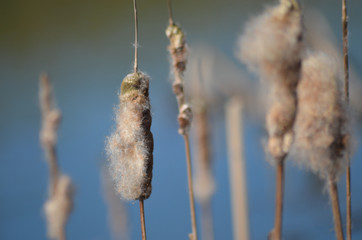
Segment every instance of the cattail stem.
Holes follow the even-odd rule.
[[[147,239],[146,232],[145,218],[144,209],[144,200],[139,200],[140,212],[141,229],[142,236],[142,240],[146,240]]]
[[[284,161],[285,157],[282,159],[278,160],[276,172],[276,196],[275,215],[275,219],[274,228],[272,234],[272,240],[281,240],[282,236],[282,223],[283,205],[284,185]]]
[[[197,234],[196,215],[195,208],[195,204],[193,186],[192,170],[191,163],[191,158],[190,145],[189,138],[188,134],[184,134],[184,138],[186,155],[187,170],[188,180],[189,197],[190,205],[191,222],[192,226],[192,232],[189,236],[190,240],[196,240],[198,239]]]
[[[174,24],[172,10],[171,4],[171,0],[168,0],[168,6],[169,20],[169,24],[172,25]]]
[[[138,71],[138,20],[137,11],[136,0],[133,0],[134,14],[135,32],[135,45],[134,68],[134,73],[137,73]]]
[[[227,103],[226,110],[226,120],[229,166],[229,170],[232,207],[234,240],[249,240],[248,216],[247,197],[245,173],[244,147],[243,134],[243,119],[242,115],[243,109],[243,104],[239,99],[233,98]]]
[[[334,220],[335,229],[337,240],[343,240],[344,238],[342,224],[341,216],[340,211],[338,195],[338,191],[336,182],[330,177],[329,177],[328,181],[330,198],[331,200],[333,214]]]
[[[347,11],[346,0],[342,0],[342,30],[343,40],[344,72],[344,94],[345,100],[348,104],[349,100],[349,71],[348,48],[348,22]],[[346,219],[347,217],[346,226],[347,240],[351,240],[351,224],[352,226],[351,219],[351,214],[352,216],[351,207],[351,180],[350,161],[348,153],[346,156],[347,160],[346,179],[346,196],[347,214]]]

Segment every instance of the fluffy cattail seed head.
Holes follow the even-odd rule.
[[[302,14],[297,0],[282,0],[279,5],[268,9],[260,16],[254,19],[247,24],[245,32],[240,40],[241,52],[240,56],[242,61],[246,62],[249,68],[258,73],[268,86],[269,90],[268,112],[266,118],[266,126],[269,134],[268,149],[269,153],[277,160],[283,159],[289,151],[292,142],[293,136],[292,128],[294,123],[297,105],[296,88],[300,77],[302,42],[303,35],[302,20]]]
[[[116,129],[113,133],[107,140],[106,150],[109,157],[110,170],[110,174],[115,184],[117,192],[126,200],[139,200],[146,199],[150,196],[152,189],[151,181],[152,179],[153,155],[153,136],[150,130],[152,119],[150,110],[149,91],[149,77],[141,72],[129,74],[124,78],[121,87],[121,91],[119,97],[120,101],[119,108],[116,113]]]
[[[53,239],[60,239],[60,237],[65,235],[64,228],[65,230],[65,225],[73,207],[73,203],[74,187],[69,176],[63,175],[57,179],[56,186],[55,190],[53,194],[44,205],[44,209],[47,220],[48,226],[48,236]]]
[[[240,55],[241,60],[247,63],[248,67],[257,72],[263,77],[271,81],[284,81],[287,77],[289,82],[293,82],[294,85],[297,81],[298,77],[290,77],[291,68],[297,68],[300,64],[300,54],[302,47],[302,18],[299,6],[296,1],[285,1],[279,5],[268,9],[261,15],[256,18],[251,20],[246,26],[245,32],[240,39]]]
[[[298,111],[295,126],[295,132],[296,136],[295,140],[297,152],[299,153],[299,160],[314,172],[319,174],[323,178],[331,177],[336,180],[344,168],[346,163],[344,155],[348,149],[348,139],[349,133],[347,127],[347,110],[341,94],[339,75],[337,71],[337,64],[330,59],[327,55],[319,53],[308,56],[303,62],[301,80],[298,87]]]

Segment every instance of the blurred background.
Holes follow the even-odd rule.
[[[91,240],[117,239],[118,234],[111,231],[110,198],[104,183],[105,140],[114,125],[114,108],[118,102],[118,93],[122,78],[131,71],[133,60],[133,12],[131,0],[79,1],[12,0],[0,2],[0,240],[25,239],[46,239],[46,223],[42,208],[48,194],[48,167],[38,140],[41,121],[38,99],[38,76],[43,71],[49,72],[58,105],[63,114],[58,141],[58,159],[62,171],[71,177],[76,186],[75,206],[67,227],[68,239]],[[173,17],[185,30],[190,50],[188,71],[185,80],[192,90],[192,80],[199,74],[204,80],[202,88],[210,101],[210,128],[215,189],[212,202],[215,239],[233,239],[232,227],[224,107],[230,96],[239,96],[245,101],[244,122],[245,158],[250,239],[264,239],[273,226],[275,177],[274,168],[265,159],[263,140],[267,136],[264,127],[262,100],[257,81],[238,60],[237,40],[246,21],[276,1],[217,0],[173,1]],[[139,54],[139,68],[151,76],[150,96],[153,110],[154,162],[152,195],[145,203],[148,239],[186,239],[191,230],[183,138],[177,133],[177,104],[171,88],[167,47],[169,43],[165,35],[168,14],[166,1],[155,1],[138,0],[140,50]],[[286,170],[283,235],[285,239],[334,239],[333,220],[327,193],[320,179],[288,160]],[[352,206],[354,239],[362,239],[362,168],[360,143],[362,135],[360,116],[362,106],[361,85],[362,47],[362,26],[362,1],[349,1],[350,52],[352,104],[355,118],[353,130],[356,140],[352,162]],[[306,12],[306,28],[311,48],[323,49],[338,57],[341,51],[341,1],[317,0],[305,0],[301,2]],[[119,211],[127,216],[124,233],[128,239],[140,239],[138,202],[128,202],[118,206]],[[343,175],[339,184],[342,217],[345,223],[345,180]],[[198,224],[200,228],[200,205],[197,204]]]

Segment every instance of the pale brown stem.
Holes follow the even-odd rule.
[[[146,240],[147,239],[146,232],[145,218],[144,211],[144,200],[139,200],[140,212],[141,229],[142,236],[142,240]]]
[[[213,226],[212,209],[210,200],[207,200],[201,203],[202,217],[202,233],[203,239],[208,240],[212,240],[214,239],[213,232]]]
[[[192,228],[192,232],[190,235],[190,240],[196,240],[198,239],[197,234],[196,215],[195,208],[195,204],[193,186],[192,172],[191,159],[190,146],[188,133],[187,135],[186,133],[184,136],[185,147],[186,157],[187,168],[188,182],[189,195],[190,207],[191,220]]]
[[[330,197],[331,201],[333,214],[335,229],[337,240],[343,240],[344,238],[342,223],[340,211],[338,195],[338,191],[336,182],[330,177],[328,180],[329,190]]]
[[[344,96],[347,103],[349,102],[349,71],[348,48],[348,18],[347,13],[346,0],[342,0],[342,30],[343,40],[344,72]],[[346,181],[346,203],[347,207],[346,212],[347,210],[346,232],[347,240],[352,240],[352,225],[351,218],[352,220],[351,203],[351,180],[350,161],[348,153],[346,157],[347,158]]]
[[[172,25],[174,24],[172,10],[171,4],[171,0],[168,0],[168,8],[169,20],[169,24]]]
[[[278,160],[276,172],[276,196],[275,215],[275,219],[274,228],[272,234],[272,240],[281,240],[282,236],[282,225],[283,205],[284,185],[284,158],[279,160]]]
[[[138,20],[137,11],[136,0],[133,0],[134,14],[135,32],[135,45],[134,68],[134,73],[137,73],[138,71]]]
[[[232,206],[233,226],[234,240],[249,240],[248,211],[246,182],[245,169],[244,149],[243,132],[243,120],[242,116],[243,106],[241,100],[234,98],[227,103],[226,110],[226,123],[228,151],[230,184],[230,187]]]

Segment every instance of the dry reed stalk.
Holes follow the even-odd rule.
[[[169,25],[166,30],[166,35],[170,41],[169,51],[172,59],[174,79],[173,86],[173,91],[176,97],[178,105],[179,111],[178,119],[179,125],[179,134],[184,137],[186,158],[188,181],[190,208],[192,231],[192,233],[188,235],[191,240],[198,240],[197,234],[196,215],[195,209],[192,173],[191,156],[190,150],[189,135],[190,126],[192,118],[192,112],[191,107],[187,104],[185,100],[184,87],[183,74],[186,67],[187,57],[187,46],[185,41],[184,34],[180,27],[174,23],[172,16],[171,4],[170,0],[168,1],[169,17]]]
[[[245,164],[244,151],[243,128],[243,102],[235,97],[230,99],[226,106],[226,123],[229,166],[229,170],[232,207],[233,225],[234,240],[249,240],[248,211]]]
[[[338,74],[336,65],[330,57],[324,54],[316,53],[307,57],[303,62],[301,80],[298,87],[298,111],[294,130],[296,150],[299,155],[298,161],[305,165],[315,173],[319,174],[326,182],[329,186],[329,191],[331,199],[337,239],[343,240],[343,232],[338,201],[337,181],[347,164],[346,154],[348,154],[349,148],[349,138],[348,119],[346,105],[342,97],[342,93],[339,84]]]
[[[343,42],[343,46],[344,78],[344,97],[346,102],[349,103],[349,71],[348,48],[348,18],[347,11],[346,0],[342,0],[342,30]],[[351,198],[351,179],[350,158],[348,154],[346,156],[347,160],[346,177],[346,208],[347,214],[346,219],[347,217],[346,226],[347,240],[351,240],[352,236],[352,221]]]
[[[140,206],[140,212],[142,239],[146,240],[146,231],[144,213],[144,200],[151,196],[152,188],[153,148],[153,136],[150,130],[152,121],[151,112],[151,107],[149,97],[149,77],[138,70],[138,21],[136,0],[133,0],[133,5],[135,25],[135,49],[134,72],[129,74],[123,79],[119,96],[120,102],[118,111],[116,113],[116,119],[117,125],[116,130],[107,140],[107,152],[109,157],[111,177],[113,178],[117,191],[121,197],[127,200],[139,200]]]
[[[293,140],[293,133],[292,129],[294,123],[297,105],[296,88],[300,77],[301,57],[303,34],[301,9],[297,0],[281,0],[279,5],[269,9],[260,16],[254,19],[246,26],[246,30],[241,39],[241,50],[242,60],[247,63],[250,69],[256,71],[269,85],[269,92],[270,96],[266,124],[269,136],[268,145],[268,151],[272,156],[277,167],[276,207],[276,211],[274,228],[270,235],[273,240],[280,240],[282,235],[281,231],[282,217],[284,174],[284,161],[290,149],[291,144]]]
[[[335,228],[336,235],[338,240],[342,240],[344,239],[342,222],[339,204],[338,194],[338,190],[336,182],[331,178],[329,178],[328,181],[330,198],[331,200],[333,215],[334,220]]]
[[[53,94],[51,88],[49,78],[45,73],[40,76],[40,92],[39,97],[42,115],[42,128],[40,134],[41,143],[44,150],[49,167],[50,177],[50,193],[48,199],[44,205],[44,209],[47,221],[48,229],[48,235],[50,239],[65,240],[66,238],[65,227],[69,216],[73,207],[73,202],[74,188],[70,178],[68,176],[61,174],[58,166],[56,153],[57,131],[60,123],[61,115],[60,111],[54,106]]]

